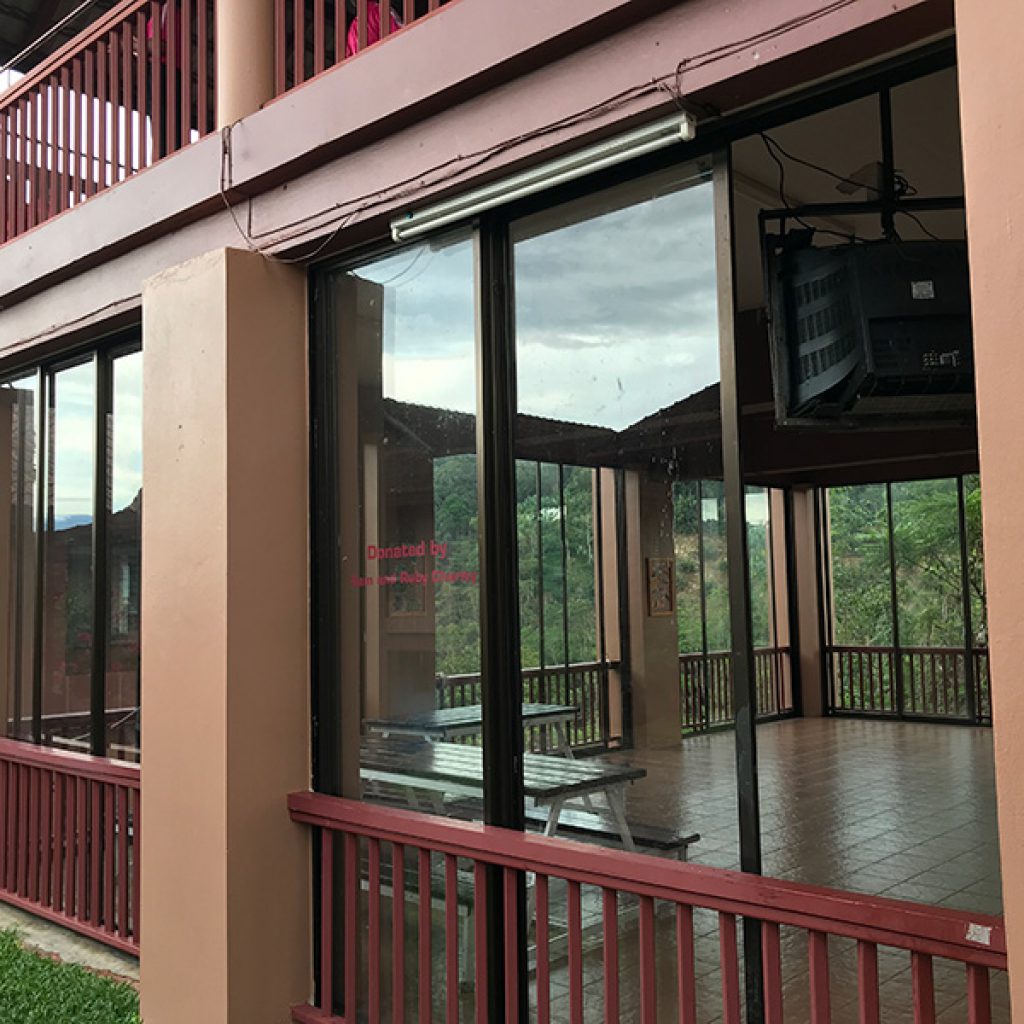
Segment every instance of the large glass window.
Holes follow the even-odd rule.
[[[0,387],[0,413],[4,436],[0,442],[0,453],[7,455],[2,464],[4,472],[0,482],[9,495],[4,533],[3,584],[0,591],[4,604],[2,641],[6,646],[0,690],[4,695],[5,736],[29,741],[32,737],[34,627],[38,571],[38,535],[39,425],[38,378],[35,374],[18,378]]]
[[[93,558],[96,389],[95,363],[91,361],[55,372],[50,378],[49,436],[47,440],[46,521],[41,706],[43,742],[85,750],[90,749],[90,720],[93,641]]]
[[[106,739],[110,756],[134,759],[138,757],[140,742],[140,686],[139,663],[141,519],[142,509],[142,352],[134,352],[115,359],[111,366],[112,380],[108,499],[104,513],[107,519],[106,550],[106,582],[108,594],[105,691]]]
[[[420,246],[337,273],[330,278],[332,321],[327,358],[333,361],[339,446],[337,485],[339,580],[338,677],[325,683],[339,688],[344,733],[341,750],[362,750],[362,756],[325,770],[335,772],[345,793],[426,808],[439,807],[450,783],[422,771],[418,785],[400,782],[395,761],[410,766],[431,754],[430,740],[449,736],[432,730],[440,710],[459,710],[469,723],[457,732],[462,744],[454,755],[479,760],[481,701],[480,658],[479,565],[477,532],[475,251],[472,240],[463,236]],[[472,817],[482,794],[469,788],[466,807]]]
[[[600,762],[605,781],[575,802],[597,816],[578,818],[567,808],[564,817],[575,837],[616,839],[628,846],[645,826],[676,830],[690,819],[685,799],[666,792],[652,751],[679,744],[691,701],[681,644],[722,652],[716,692],[727,716],[731,707],[729,597],[721,455],[719,335],[712,183],[706,167],[693,164],[526,217],[511,224],[515,316],[517,505],[521,637],[524,672],[524,721],[539,697],[567,707],[577,754],[588,740],[630,748],[628,781],[619,754]],[[527,821],[560,835],[564,822],[532,792],[534,764],[526,759]]]
[[[830,578],[827,626],[830,631],[831,702],[833,710],[980,721],[990,719],[980,521],[980,492],[977,475],[830,488],[822,540]]]
[[[4,695],[6,736],[133,761],[139,759],[139,595],[141,491],[141,352],[121,345],[90,353],[73,362],[44,367],[3,384],[3,425],[9,432],[11,457],[4,462],[11,498],[7,528]]]

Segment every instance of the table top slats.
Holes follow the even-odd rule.
[[[400,734],[409,733],[426,736],[435,735],[442,736],[452,730],[483,729],[483,707],[479,704],[458,707],[437,709],[423,713],[391,719],[369,719],[364,722],[365,728],[371,732]],[[570,721],[578,716],[579,710],[574,706],[554,704],[524,703],[522,707],[522,717],[524,725],[535,725],[547,722]]]
[[[432,742],[403,737],[372,737],[364,740],[362,748],[362,767],[376,773],[385,773],[437,781],[445,781],[483,788],[483,764],[482,751],[479,747]],[[619,764],[609,764],[593,760],[572,760],[556,756],[529,753],[524,755],[524,790],[527,797],[547,799],[567,793],[597,790],[634,781],[647,775],[643,768]]]

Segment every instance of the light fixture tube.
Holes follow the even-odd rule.
[[[485,211],[679,142],[693,141],[697,124],[691,114],[681,113],[616,137],[420,210],[411,212],[392,221],[390,226],[394,242],[408,241],[460,220],[467,219]]]

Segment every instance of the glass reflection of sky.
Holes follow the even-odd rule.
[[[472,241],[466,240],[454,243],[421,245],[358,270],[358,277],[384,286],[383,347],[383,396],[405,402],[474,414],[476,405],[475,367],[468,354],[475,349],[474,257]]]
[[[54,455],[52,493],[54,523],[56,530],[64,529],[92,521],[94,445],[94,410],[95,380],[93,363],[89,362],[58,372],[54,377],[55,399],[53,449]]]
[[[118,358],[113,363],[113,411],[111,466],[112,511],[116,512],[130,505],[142,487],[142,352],[136,352]]]
[[[702,183],[572,224],[564,211],[552,211],[561,222],[555,230],[544,229],[544,214],[532,219],[516,230],[515,271],[519,412],[620,430],[719,381],[716,267],[711,183]]]

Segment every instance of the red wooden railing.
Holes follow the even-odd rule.
[[[475,1019],[475,1024],[487,1022],[485,881],[490,868],[500,872],[502,929],[505,937],[504,1021],[518,1021],[524,990],[539,1024],[553,1020],[619,1022],[621,1010],[644,1024],[670,1019],[688,1024],[715,1019],[731,1024],[741,1021],[739,920],[759,922],[762,940],[766,1024],[782,1024],[784,1014],[803,1011],[814,1024],[829,1022],[834,988],[843,984],[857,997],[861,1024],[897,1019],[932,1024],[936,1020],[935,978],[940,977],[944,1002],[965,1001],[963,1019],[980,1024],[991,1021],[990,972],[1007,969],[1002,919],[798,884],[386,808],[309,793],[297,793],[288,800],[293,819],[317,828],[320,857],[319,993],[316,1005],[293,1008],[294,1022],[417,1021]],[[525,876],[529,881],[526,963],[533,985],[522,987],[517,894]],[[460,998],[460,979],[475,979],[465,999]],[[567,991],[567,1005],[554,1011],[553,998]],[[434,907],[443,925],[435,936]],[[593,972],[584,985],[585,961]]]
[[[731,674],[731,654],[727,652],[710,652],[706,656],[698,652],[679,655],[682,726],[684,734],[730,725],[734,720],[733,697]],[[793,709],[790,670],[790,649],[784,646],[755,649],[755,677],[757,690],[759,718],[772,718],[791,713]]]
[[[616,665],[594,661],[542,668],[527,668],[522,671],[523,700],[532,703],[554,703],[574,706],[579,709],[578,717],[568,730],[567,738],[571,748],[578,750],[607,746],[609,738],[607,709],[608,699],[608,674]],[[479,674],[436,676],[436,704],[438,708],[459,707],[482,703],[481,681]],[[525,736],[527,749],[536,752],[546,752],[557,747],[557,740],[550,726],[528,728]]]
[[[382,17],[376,0],[275,0],[275,64],[276,94],[280,95],[324,71],[341,63],[350,56],[402,29],[443,6],[451,0],[391,0],[391,18]]]
[[[139,878],[138,855],[141,817],[140,774],[138,766],[0,739],[0,900],[56,922],[125,952],[139,952]]]
[[[0,243],[12,239],[132,175],[213,129],[214,0],[123,0],[0,96],[0,182],[4,186],[0,211]]]
[[[895,717],[901,709],[906,715],[946,719],[970,720],[965,651],[959,648],[922,647],[879,647],[831,646],[829,652],[831,710],[839,712]],[[974,720],[980,723],[991,723],[991,705],[987,648],[978,648],[973,651]],[[898,694],[897,658],[902,670],[902,703]]]

